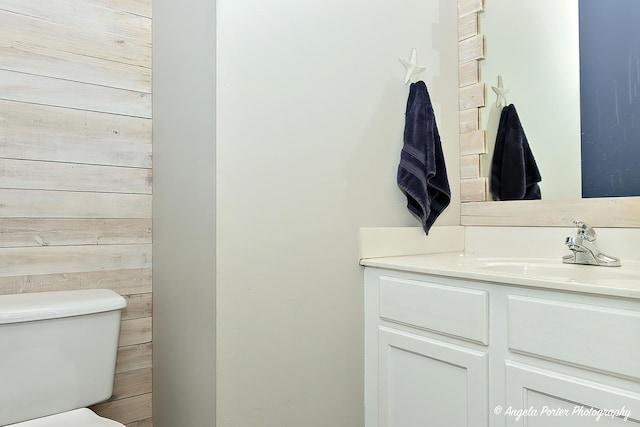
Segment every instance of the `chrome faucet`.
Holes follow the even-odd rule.
[[[590,225],[578,220],[574,220],[573,223],[578,229],[576,237],[567,237],[565,243],[572,252],[572,254],[563,256],[563,263],[592,265],[614,267],[621,266],[620,259],[606,255],[598,250],[596,242],[596,232]]]

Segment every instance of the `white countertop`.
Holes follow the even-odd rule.
[[[364,266],[458,278],[532,287],[640,299],[640,262],[623,262],[622,267],[608,267],[565,264],[558,258],[542,258],[494,257],[480,256],[458,252],[433,254],[393,256],[361,259],[360,264]]]

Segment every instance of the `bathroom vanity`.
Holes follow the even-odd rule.
[[[365,396],[366,427],[459,426],[623,426],[640,424],[640,270],[631,265],[615,268],[563,264],[559,259],[522,259],[507,257],[481,257],[458,252],[438,254],[379,257],[360,260],[365,269]]]

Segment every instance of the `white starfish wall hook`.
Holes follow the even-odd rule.
[[[406,69],[405,84],[409,83],[413,76],[417,75],[426,69],[426,67],[418,66],[417,63],[417,56],[416,49],[413,47],[409,61],[399,58],[399,59],[402,64]]]
[[[510,91],[505,89],[503,83],[502,76],[498,75],[498,87],[492,86],[493,91],[495,92],[497,96],[496,103],[496,107],[504,106],[508,105],[506,96],[509,92]]]

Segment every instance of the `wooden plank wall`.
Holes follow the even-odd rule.
[[[44,1],[0,0],[0,294],[91,288],[111,288],[127,298],[128,306],[123,314],[113,399],[94,407],[96,412],[132,427],[152,427],[151,402],[152,355],[151,200],[152,186],[151,163],[151,0],[50,0]]]
[[[486,153],[485,133],[480,127],[479,108],[485,106],[486,93],[485,84],[480,81],[479,61],[485,58],[485,40],[483,35],[479,33],[478,16],[484,9],[484,0],[458,0],[459,71],[460,149],[460,193],[462,202],[486,200],[487,194],[486,178],[481,176],[480,165],[480,155]]]

